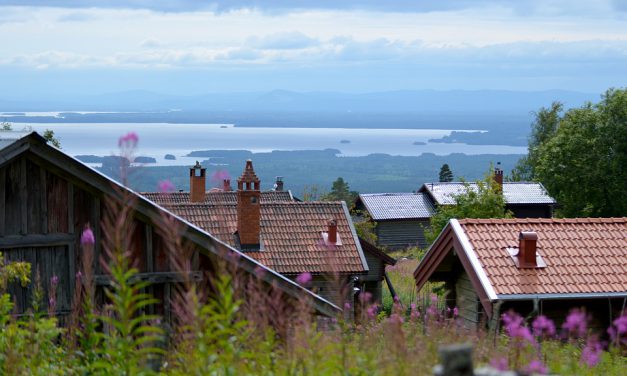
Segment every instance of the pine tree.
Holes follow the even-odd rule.
[[[453,174],[448,164],[444,163],[442,166],[439,173],[439,182],[449,182],[453,181]]]

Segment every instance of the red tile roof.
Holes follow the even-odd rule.
[[[579,218],[577,219],[472,219],[458,220],[496,295],[529,294],[608,293],[627,292],[627,218]],[[547,268],[535,269],[518,269],[505,248],[518,248],[518,235],[522,230],[533,231],[538,235],[537,245],[539,253],[547,264]]]
[[[367,269],[361,248],[356,239],[346,206],[341,202],[272,202],[264,201],[262,193],[261,210],[261,250],[245,253],[265,265],[283,274],[340,272],[345,273],[364,273]],[[165,200],[156,200],[170,211],[197,225],[226,243],[237,248],[237,204],[214,204],[191,203],[164,204]],[[327,222],[331,217],[337,221],[337,230],[341,244],[331,247],[323,244],[322,232],[327,232]]]
[[[190,203],[190,196],[189,192],[171,192],[167,193],[153,192],[143,192],[142,195],[152,201],[162,206],[178,204],[186,204],[195,205],[194,203]],[[205,196],[205,204],[210,204],[214,205],[221,204],[236,204],[237,202],[236,191],[208,191]],[[294,201],[290,191],[261,191],[261,203],[280,202],[289,202]]]

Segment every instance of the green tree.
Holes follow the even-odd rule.
[[[529,160],[535,177],[540,180],[561,205],[557,214],[570,217],[585,216],[627,216],[627,157],[627,89],[610,89],[602,96],[602,100],[597,104],[588,103],[580,108],[568,110],[560,120],[553,136],[540,138],[540,143],[532,157],[531,150]]]
[[[492,167],[485,178],[472,184],[466,182],[464,192],[455,196],[455,205],[443,205],[438,207],[435,214],[430,218],[430,226],[425,231],[425,235],[429,243],[433,242],[451,218],[463,219],[464,218],[511,218],[512,214],[506,209],[504,198],[499,186],[493,179],[493,171]]]
[[[511,174],[513,181],[531,181],[537,179],[536,173],[535,169],[537,165],[542,146],[554,137],[557,133],[560,123],[563,110],[563,105],[559,102],[553,102],[549,108],[542,107],[538,112],[534,113],[535,119],[531,126],[532,130],[528,142],[528,155],[520,159]]]
[[[47,129],[44,132],[43,137],[45,140],[54,146],[59,149],[61,149],[61,145],[59,140],[55,137],[54,132],[53,130]]]
[[[452,182],[453,180],[453,174],[448,164],[444,163],[441,167],[439,174],[439,181],[442,182]]]
[[[322,196],[321,199],[325,201],[346,201],[349,206],[357,199],[358,193],[354,191],[350,191],[349,185],[342,177],[338,177],[332,184],[332,187],[330,192]]]

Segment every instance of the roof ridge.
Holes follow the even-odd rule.
[[[458,220],[460,224],[483,224],[488,223],[492,224],[528,223],[552,223],[556,224],[577,223],[627,223],[627,217],[580,217],[576,218],[491,218],[487,219],[477,218],[466,218]]]

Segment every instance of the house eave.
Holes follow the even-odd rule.
[[[500,301],[510,301],[533,300],[558,300],[581,299],[592,299],[615,298],[627,298],[627,292],[601,292],[597,293],[558,293],[536,294],[498,294],[496,298]]]

